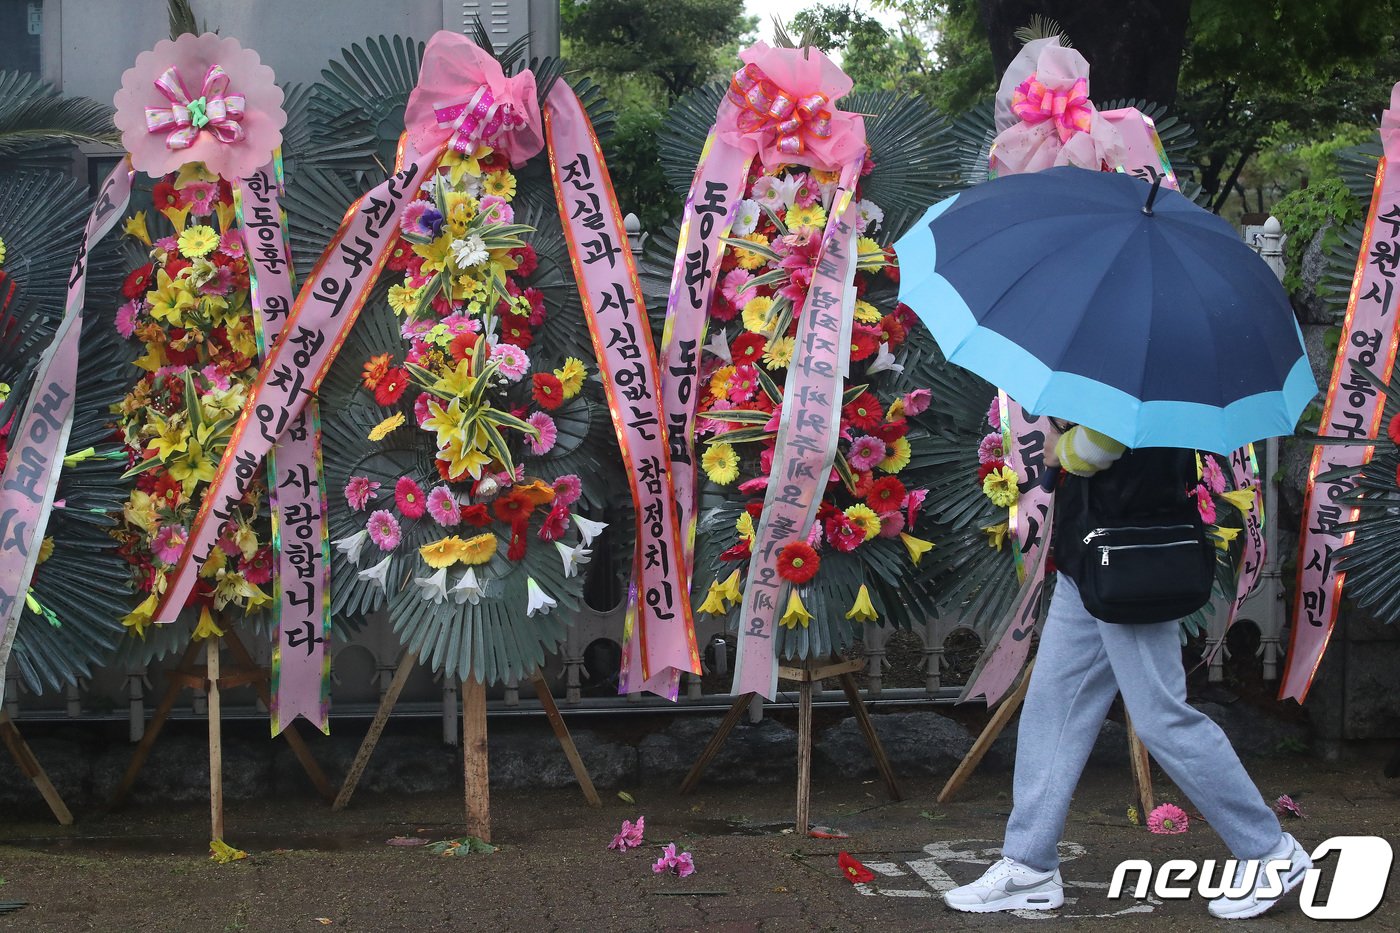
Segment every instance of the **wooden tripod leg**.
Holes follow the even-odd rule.
[[[802,837],[809,831],[812,751],[812,698],[813,684],[810,677],[805,677],[799,685],[798,724],[798,750],[796,818],[795,832]],[[806,666],[810,674],[810,661]]]
[[[319,795],[328,801],[336,798],[336,790],[332,785],[297,729],[295,724],[291,724],[281,733]],[[230,629],[225,639],[238,664],[252,671],[258,667],[247,648],[235,632]],[[264,678],[254,678],[251,683],[263,704],[270,708],[272,699],[269,684]]]
[[[890,798],[896,802],[903,799],[892,765],[874,728],[872,721],[852,673],[842,673],[838,678],[859,727],[869,747],[877,767],[886,785]]]
[[[737,697],[717,730],[678,789],[681,794],[688,794],[694,791],[705,771],[723,746],[729,735],[744,715],[753,699],[754,693],[746,693]]]
[[[367,733],[332,805],[333,812],[343,810],[348,804],[377,745],[389,717],[405,685],[417,662],[416,654],[405,651],[388,689],[381,701]]]
[[[22,773],[34,783],[60,825],[68,826],[74,823],[72,815],[56,789],[18,730],[5,712],[0,709],[0,736]]]
[[[1125,708],[1125,718],[1128,736],[1130,763],[1143,821],[1155,807],[1149,754],[1135,730]]]
[[[167,685],[165,692],[135,751],[121,782],[109,801],[109,808],[118,808],[125,804],[127,798],[184,687],[181,679],[172,677]],[[175,671],[187,673],[201,648],[200,642],[191,639]]]
[[[220,657],[220,643],[218,638],[207,638],[207,660],[208,680],[207,687],[209,772],[210,784],[211,841],[222,841],[224,834],[221,721],[221,695],[219,683]]]
[[[587,768],[580,755],[563,718],[558,709],[548,684],[538,670],[533,675],[532,679],[539,701],[564,752],[589,806],[599,808],[602,804]]]
[[[942,789],[937,799],[940,804],[950,799],[970,777],[1014,714],[1019,710],[1028,689],[1035,661],[1029,663],[1016,690],[1002,702],[967,754]]]
[[[464,782],[467,834],[489,842],[491,838],[491,825],[489,787],[489,766],[486,712],[486,694],[484,684],[472,678],[462,682]]]

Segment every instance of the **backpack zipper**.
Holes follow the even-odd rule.
[[[1177,525],[1153,526],[1132,526],[1132,530],[1139,531],[1162,531],[1188,529],[1195,527],[1190,524],[1175,524]],[[1124,529],[1096,528],[1083,537],[1083,543],[1088,544],[1095,538],[1102,536],[1116,530]]]
[[[1100,546],[1101,558],[1101,566],[1110,566],[1110,551],[1132,549],[1156,549],[1180,546],[1196,546],[1200,543],[1196,541],[1175,541],[1170,542],[1130,545],[1106,546]]]

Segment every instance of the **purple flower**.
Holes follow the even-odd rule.
[[[400,226],[404,233],[431,239],[436,237],[442,229],[443,216],[428,200],[415,200],[405,207],[401,217]]]
[[[644,816],[639,816],[635,823],[624,820],[619,833],[615,835],[608,848],[622,851],[640,846],[643,840],[644,830]]]
[[[399,524],[391,512],[384,510],[378,510],[371,514],[367,527],[371,538],[381,551],[393,551],[401,541],[401,532]]]
[[[380,485],[377,481],[372,481],[366,476],[354,476],[347,482],[344,493],[346,500],[355,511],[361,511],[365,509],[369,501],[376,493]]]
[[[874,469],[887,456],[887,449],[884,441],[877,437],[870,435],[864,435],[857,438],[852,444],[846,458],[853,469],[863,471]]]
[[[528,417],[527,422],[538,431],[538,439],[532,438],[527,438],[527,443],[533,454],[540,455],[546,454],[556,446],[558,433],[555,421],[547,414],[543,412],[535,412]]]
[[[427,495],[427,511],[436,523],[444,527],[454,526],[461,521],[461,513],[459,505],[454,495],[446,486],[437,486]]]
[[[1281,814],[1288,814],[1296,818],[1306,819],[1305,815],[1297,803],[1292,799],[1290,795],[1284,794],[1279,797],[1275,803],[1275,810]]]

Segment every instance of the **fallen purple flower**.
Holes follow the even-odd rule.
[[[669,870],[683,878],[692,874],[696,871],[691,853],[687,852],[677,853],[675,843],[667,845],[663,851],[663,855],[654,863],[653,868],[654,873],[662,873]]]
[[[1292,799],[1290,795],[1284,794],[1279,797],[1275,803],[1275,810],[1281,814],[1286,813],[1296,818],[1301,818],[1306,819],[1305,815],[1297,803]]]
[[[619,833],[614,836],[608,848],[620,851],[625,851],[629,848],[636,848],[642,844],[645,827],[644,816],[639,816],[635,823],[624,820]]]

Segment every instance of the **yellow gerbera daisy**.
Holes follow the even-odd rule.
[[[466,540],[461,550],[460,561],[465,564],[476,565],[487,563],[497,552],[497,537],[491,533],[485,533]]]
[[[863,300],[856,300],[854,307],[854,317],[859,322],[868,324],[877,323],[882,319],[882,313],[871,304]]]
[[[516,192],[516,179],[514,175],[507,171],[502,170],[489,173],[484,180],[483,191],[489,195],[494,195],[508,201],[512,199]]]
[[[396,284],[389,288],[387,297],[390,307],[400,316],[412,313],[417,308],[422,292],[421,288],[413,288],[403,284]]]
[[[756,533],[753,518],[747,511],[743,511],[736,520],[736,530],[741,540],[752,542]]]
[[[770,370],[777,370],[790,365],[795,347],[795,342],[794,338],[784,336],[771,339],[767,342],[763,356],[763,362],[765,367]]]
[[[399,427],[405,423],[405,417],[402,412],[398,412],[379,422],[368,434],[368,440],[375,442],[382,440]]]
[[[983,492],[996,506],[1004,508],[1009,507],[1017,501],[1019,494],[1016,472],[1009,467],[1003,466],[990,472],[983,482]]]
[[[765,333],[767,318],[774,304],[773,298],[759,296],[751,299],[744,305],[742,313],[742,321],[745,328],[756,333]]]
[[[858,269],[865,271],[876,271],[887,265],[888,261],[883,249],[877,241],[868,237],[861,237],[858,241]]]
[[[738,456],[732,445],[725,443],[718,443],[709,445],[702,458],[702,464],[710,480],[720,485],[726,485],[734,481],[738,475]]]
[[[762,254],[736,246],[736,259],[739,266],[746,270],[752,271],[763,265],[767,260]],[[769,246],[769,240],[761,233],[751,233],[740,239],[763,246]]]
[[[710,385],[710,391],[714,398],[722,400],[728,400],[729,382],[737,369],[731,365],[722,367],[715,371],[711,378]]]
[[[212,227],[200,224],[189,227],[180,234],[177,242],[181,254],[188,258],[192,259],[204,256],[208,254],[219,246],[219,237]]]
[[[467,544],[460,536],[452,535],[420,547],[419,552],[423,560],[430,568],[437,569],[452,566],[461,560]]]
[[[881,521],[877,514],[869,506],[862,504],[858,504],[848,507],[845,511],[845,515],[854,524],[862,528],[864,532],[864,540],[868,541],[878,536],[881,529]]]
[[[907,438],[901,437],[896,439],[889,449],[887,456],[879,465],[880,469],[888,473],[897,473],[910,463],[912,453],[911,446]]]
[[[563,396],[566,400],[574,397],[580,392],[587,373],[584,363],[576,358],[570,357],[564,361],[562,367],[554,371],[554,375],[560,380]]]
[[[792,229],[801,229],[805,228],[820,229],[826,225],[826,211],[818,204],[814,204],[808,207],[794,207],[788,210],[785,219],[787,226]]]

